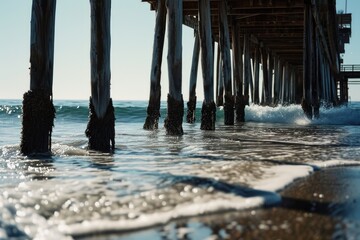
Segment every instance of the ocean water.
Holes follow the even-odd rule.
[[[44,158],[28,158],[19,154],[21,127],[21,100],[0,100],[0,239],[12,238],[27,239],[68,239],[92,236],[93,234],[124,233],[164,224],[177,219],[228,211],[240,211],[251,208],[257,208],[280,203],[279,191],[296,180],[307,176],[313,172],[330,166],[347,165],[360,165],[360,102],[354,102],[345,107],[321,110],[319,120],[309,120],[304,117],[300,106],[261,107],[253,105],[246,108],[246,123],[226,127],[223,123],[223,112],[218,108],[216,131],[201,131],[199,122],[201,109],[197,109],[197,124],[183,124],[184,136],[166,136],[163,121],[166,116],[166,103],[162,103],[162,113],[160,128],[156,131],[146,131],[142,129],[146,114],[147,101],[114,101],[116,120],[116,151],[112,154],[103,154],[86,150],[87,140],[84,133],[88,119],[88,101],[55,101],[56,115],[52,141],[52,156]]]

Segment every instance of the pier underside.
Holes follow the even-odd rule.
[[[306,111],[312,111],[307,115],[312,118],[321,103],[333,106],[339,103],[336,84],[339,80],[340,64],[340,51],[344,48],[344,44],[351,34],[351,28],[345,27],[337,20],[349,18],[351,24],[351,14],[336,14],[336,0],[307,0],[247,0],[243,1],[235,0],[220,1],[216,0],[183,0],[183,23],[197,31],[201,20],[199,14],[201,10],[202,2],[209,2],[210,7],[211,31],[213,40],[219,48],[226,48],[226,42],[222,37],[229,35],[232,54],[232,88],[233,99],[249,96],[250,102],[268,105],[302,103],[308,107]],[[225,87],[218,82],[223,80],[226,86],[226,68],[223,63],[227,61],[221,50],[219,64],[213,68],[217,71],[214,75],[217,80],[215,93],[218,105],[228,98],[220,87]],[[162,0],[141,0],[150,3],[151,9],[156,11],[158,3]],[[225,1],[227,22],[225,30],[222,17],[222,6]],[[240,60],[236,61],[236,55],[241,55]],[[344,15],[345,17],[339,19],[339,15]]]

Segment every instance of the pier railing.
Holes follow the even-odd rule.
[[[341,65],[340,70],[342,72],[360,72],[360,64],[354,65],[356,64],[348,64],[344,65]]]
[[[344,78],[349,85],[360,85],[360,64],[348,64],[346,65],[341,65],[340,70],[340,71],[345,78]]]

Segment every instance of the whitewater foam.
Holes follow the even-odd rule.
[[[320,118],[311,120],[307,118],[304,114],[302,109],[300,105],[279,106],[275,107],[265,106],[261,106],[252,104],[249,108],[245,108],[246,112],[246,121],[254,122],[271,123],[282,123],[299,125],[303,126],[312,124],[313,125],[360,125],[360,109],[352,108],[345,106],[333,108],[328,108],[320,107]]]
[[[0,238],[21,237],[39,239],[70,239],[77,236],[88,236],[94,233],[125,232],[165,224],[173,220],[229,211],[239,211],[277,204],[281,201],[279,192],[297,179],[306,177],[314,171],[333,166],[359,165],[359,109],[348,108],[320,109],[320,119],[309,120],[305,117],[300,106],[263,107],[252,105],[246,108],[246,123],[226,126],[218,119],[216,131],[201,131],[199,122],[193,125],[183,124],[185,134],[180,137],[166,136],[163,124],[158,131],[149,132],[142,129],[147,103],[116,102],[116,151],[112,154],[99,154],[86,150],[87,140],[84,133],[88,119],[88,101],[65,102],[58,112],[53,133],[52,155],[44,159],[33,159],[19,155],[20,122],[12,108],[2,109],[1,120],[5,122],[0,141]],[[167,115],[162,104],[162,118]],[[197,109],[197,120],[202,112]],[[219,110],[218,115],[223,115],[223,111]],[[13,235],[12,229],[19,232]]]

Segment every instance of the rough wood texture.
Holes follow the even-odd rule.
[[[114,139],[115,133],[115,115],[114,110],[110,96],[110,46],[111,42],[110,35],[110,24],[111,0],[90,0],[91,8],[91,90],[91,94],[89,106],[90,113],[89,116],[89,121],[85,133],[89,140],[88,145],[89,149],[104,152],[109,152],[115,148],[115,143]]]
[[[188,102],[187,103],[187,115],[186,119],[187,123],[195,123],[196,119],[196,104],[197,98],[196,96],[191,98],[190,98]]]
[[[197,75],[198,73],[198,68],[200,49],[200,44],[199,35],[197,30],[194,31],[195,38],[193,52],[192,63],[190,75],[189,92],[189,98],[194,98],[196,95]]]
[[[182,25],[183,21],[182,10],[182,0],[167,0],[168,24],[168,51],[167,60],[168,64],[169,84],[168,106],[167,113],[167,117],[165,120],[165,125],[166,131],[168,135],[183,135],[182,123],[183,119],[184,107],[182,95]]]
[[[260,51],[258,47],[255,47],[254,60],[254,97],[253,101],[255,104],[259,104],[260,103],[259,92],[259,85],[260,67]]]
[[[249,97],[248,95],[242,96],[236,96],[236,121],[239,122],[245,122],[245,109],[246,105],[249,105]]]
[[[167,0],[168,24],[168,51],[167,60],[168,64],[169,84],[169,93],[175,100],[180,101],[182,100],[182,25],[183,21],[182,8],[182,0]]]
[[[212,38],[210,6],[210,0],[199,0],[198,19],[199,17],[199,30],[201,53],[201,60],[203,76],[204,90],[204,97],[205,97],[202,108],[201,129],[204,130],[215,130],[216,111],[216,107],[214,101],[214,78],[213,74],[214,70],[213,43]]]
[[[227,8],[226,1],[221,1],[219,9],[219,18],[220,28],[219,30],[220,34],[219,39],[219,43],[222,60],[222,68],[225,90],[224,116],[224,125],[234,125],[234,102],[232,92],[232,85],[231,68],[230,45],[230,38],[228,22],[227,15]]]
[[[90,97],[89,106],[90,113],[89,116],[90,120],[89,121],[85,133],[89,140],[88,143],[88,148],[92,150],[106,152],[110,152],[114,151],[115,147],[115,117],[114,108],[112,103],[112,99],[110,99],[105,115],[100,119],[96,114],[95,109],[91,98]]]
[[[197,30],[194,31],[195,39],[193,53],[192,63],[190,75],[189,97],[189,100],[187,104],[188,109],[187,112],[187,123],[193,123],[195,122],[196,102],[196,92],[197,78],[198,68],[200,49],[200,42],[198,32]]]
[[[250,52],[250,43],[249,36],[250,35],[246,34],[244,36],[244,48],[243,46],[244,52],[244,95],[249,95],[249,89],[251,78],[251,71]]]
[[[268,72],[269,70],[268,53],[266,49],[264,48],[262,48],[262,58],[263,76],[263,83],[262,104],[268,104],[270,101],[269,96],[269,76]]]
[[[233,44],[233,52],[237,52],[235,47],[237,43],[243,44],[244,35],[248,35],[250,40],[250,51],[252,55],[255,47],[266,48],[269,53],[274,54],[284,63],[288,63],[295,70],[296,76],[296,86],[298,86],[298,78],[299,74],[303,74],[304,68],[304,57],[303,50],[305,31],[308,25],[304,12],[306,5],[312,5],[311,10],[307,13],[312,16],[315,28],[319,35],[320,47],[323,55],[326,59],[325,64],[330,65],[323,70],[330,71],[327,85],[329,85],[328,94],[328,100],[332,103],[337,96],[335,83],[339,72],[340,60],[339,48],[338,43],[343,41],[341,36],[346,38],[350,35],[343,36],[342,25],[337,25],[336,20],[337,18],[335,9],[336,5],[336,0],[303,0],[251,1],[229,0],[220,1],[216,0],[183,0],[183,14],[186,20],[184,24],[190,27],[195,28],[199,27],[198,20],[202,23],[200,11],[206,11],[204,7],[204,3],[208,5],[209,10],[207,18],[209,26],[203,29],[211,29],[212,34],[208,37],[215,41],[221,41],[222,29],[221,31],[222,19],[226,18],[231,20],[231,26],[228,27]],[[267,60],[268,64],[266,74],[268,88],[262,94],[262,102],[268,104],[276,103],[279,97],[273,95],[273,90],[275,79],[271,80],[272,72],[277,70],[271,66],[273,63],[273,57]],[[284,100],[289,100],[289,96],[296,96],[296,102],[300,102],[298,97],[304,93],[302,87],[296,87],[296,94],[286,92]],[[235,70],[233,73],[234,78],[233,85],[234,92],[238,92],[238,78]],[[226,17],[219,17],[219,12],[225,3],[227,4],[226,13]],[[154,10],[157,0],[142,0],[150,3]],[[235,95],[246,95],[248,85],[251,91],[251,80],[249,84],[245,84],[246,89],[245,93]],[[286,77],[284,86],[290,86]],[[237,35],[239,35],[240,40],[235,40]],[[205,96],[205,101],[209,101],[208,96]],[[255,102],[255,96],[252,96],[253,101]],[[212,53],[208,49],[206,53]],[[341,50],[344,44],[340,45]],[[321,88],[319,92],[324,91]]]
[[[214,90],[213,83],[214,79],[213,74],[214,70],[213,55],[212,32],[211,26],[210,9],[210,0],[199,0],[199,31],[201,51],[201,63],[203,76],[204,88],[204,92],[205,102],[208,103],[214,101]]]
[[[30,56],[30,61],[31,65],[30,72],[30,90],[42,89],[50,95],[52,95],[53,75],[54,44],[55,22],[56,0],[33,0],[31,20],[31,39],[30,45],[31,49]]]
[[[215,130],[216,114],[216,106],[214,102],[213,101],[209,103],[205,103],[205,101],[204,100],[202,108],[201,123],[201,127],[200,125],[201,130]]]
[[[55,113],[55,109],[53,105],[52,101],[49,97],[48,92],[41,89],[37,89],[35,90],[31,90],[24,94],[23,101],[22,134],[20,148],[21,153],[25,155],[38,154],[51,154],[51,140],[52,128],[54,124]]]
[[[217,52],[216,73],[216,105],[219,107],[224,105],[224,78],[223,73],[221,56],[219,44],[217,48]]]
[[[234,87],[234,91],[236,96],[240,96],[243,95],[243,54],[242,41],[240,37],[240,26],[238,22],[234,18],[233,23],[232,46],[233,52],[233,65]]]
[[[104,117],[108,107],[110,99],[110,50],[111,41],[110,32],[110,22],[111,4],[111,0],[90,0],[91,8],[91,48],[90,52],[91,56],[91,95],[95,113],[100,118]]]
[[[169,94],[168,93],[167,106],[167,118],[166,118],[164,123],[167,135],[181,135],[183,134],[183,130],[182,126],[184,111],[184,104],[182,99],[179,101],[175,99]]]
[[[305,24],[304,33],[304,49],[303,53],[304,55],[303,59],[304,63],[303,65],[304,67],[303,76],[304,74],[303,81],[303,92],[302,107],[304,112],[307,117],[311,119],[313,115],[311,106],[312,102],[312,84],[313,80],[312,69],[312,52],[313,54],[312,45],[312,25],[313,23],[311,7],[311,3],[305,3],[304,14]]]
[[[33,154],[51,153],[51,136],[53,124],[55,116],[55,110],[52,101],[53,69],[54,49],[55,18],[56,0],[33,0],[32,6],[31,25],[31,34],[30,45],[31,49],[30,56],[30,61],[31,65],[30,72],[30,91],[24,94],[23,105],[22,134],[20,148],[21,153],[26,155]]]
[[[274,94],[273,101],[274,105],[277,105],[279,102],[280,84],[280,81],[281,65],[280,61],[278,56],[275,56],[274,65]]]
[[[147,130],[151,130],[158,129],[158,123],[160,115],[161,88],[160,79],[161,81],[161,71],[162,59],[166,26],[166,17],[167,11],[165,3],[166,0],[157,0],[157,10],[155,28],[153,47],[152,61],[150,77],[150,81],[151,81],[149,102],[147,110],[147,117],[144,124],[143,128]]]

